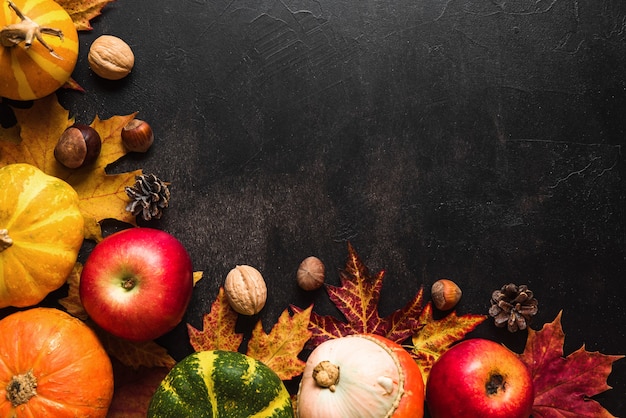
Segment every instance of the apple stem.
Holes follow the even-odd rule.
[[[122,283],[122,287],[126,290],[130,290],[134,288],[136,284],[136,282],[134,278],[130,277],[128,278],[126,278]]]
[[[485,387],[488,395],[494,395],[501,391],[506,391],[506,382],[503,376],[499,374],[492,374],[487,382]]]

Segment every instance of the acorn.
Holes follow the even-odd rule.
[[[439,279],[431,286],[431,296],[434,304],[437,309],[445,311],[445,310],[449,310],[456,306],[462,296],[462,292],[458,285],[449,279]]]
[[[66,129],[62,134],[54,149],[54,156],[57,161],[64,166],[71,169],[80,168],[91,164],[95,162],[100,154],[102,143],[100,136],[97,131],[90,126],[76,123]]]
[[[134,152],[145,152],[152,146],[154,139],[153,131],[150,125],[145,121],[138,119],[133,119],[125,125],[121,132],[122,141],[127,150]]]

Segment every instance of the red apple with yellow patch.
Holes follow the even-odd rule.
[[[193,274],[192,263],[189,255],[181,242],[170,234],[157,229],[136,227],[124,230],[108,236],[95,246],[84,265],[81,275],[79,290],[80,298],[86,312],[97,325],[114,335],[133,341],[147,341],[159,337],[172,330],[182,319],[190,301],[193,287]]]

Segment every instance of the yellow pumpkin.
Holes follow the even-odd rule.
[[[72,187],[62,180],[46,174],[34,166],[27,164],[11,164],[0,168],[0,308],[8,306],[23,307],[37,304],[50,292],[62,286],[75,265],[84,237],[84,219],[78,207],[79,203],[78,195]]]
[[[69,14],[55,0],[2,0],[0,10],[0,96],[15,100],[33,100],[49,95],[65,84],[69,79],[76,65],[79,47],[77,30]]]

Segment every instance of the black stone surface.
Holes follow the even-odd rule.
[[[196,268],[206,275],[198,285],[185,321],[199,327],[228,271],[237,264],[252,264],[264,274],[269,288],[268,304],[259,317],[268,331],[289,303],[304,307],[312,303],[320,314],[337,314],[322,290],[307,294],[296,287],[295,271],[301,259],[314,254],[326,263],[328,284],[339,284],[338,270],[345,266],[349,241],[371,271],[386,270],[380,310],[383,316],[401,307],[421,288],[444,276],[455,280],[465,292],[457,313],[487,313],[491,291],[509,282],[529,285],[539,300],[540,311],[532,325],[537,329],[563,311],[566,355],[580,347],[608,354],[626,354],[625,308],[626,226],[625,160],[622,149],[626,125],[626,3],[612,0],[466,1],[448,0],[278,1],[116,1],[92,21],[93,31],[81,34],[80,60],[74,78],[87,92],[63,92],[60,99],[79,123],[135,112],[154,127],[156,143],[146,155],[129,155],[109,168],[113,172],[141,168],[171,183],[172,202],[162,220],[148,224],[176,235],[190,251]],[[134,49],[137,64],[129,77],[116,83],[100,80],[88,68],[86,56],[90,43],[101,34],[119,35]],[[613,415],[626,415],[626,360],[616,362],[608,383],[615,388],[596,397]],[[524,347],[525,333],[510,334],[487,321],[471,334],[501,341],[518,352]],[[183,325],[161,340],[178,359],[191,351]],[[253,320],[240,323],[242,330],[250,329]],[[122,226],[107,221],[107,232]]]

